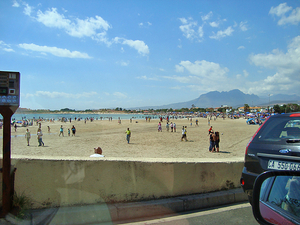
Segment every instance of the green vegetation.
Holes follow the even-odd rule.
[[[31,204],[31,202],[30,198],[25,195],[24,192],[21,194],[20,195],[15,192],[13,198],[13,206],[17,211],[16,217],[24,219],[26,215],[26,211],[30,208]]]
[[[297,104],[289,104],[280,106],[277,104],[278,105],[274,105],[273,108],[275,113],[283,113],[298,112],[300,111],[300,106]]]

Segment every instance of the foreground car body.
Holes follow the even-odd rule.
[[[252,191],[254,182],[257,176],[265,171],[272,170],[277,170],[300,171],[300,113],[291,113],[287,114],[275,115],[267,119],[263,125],[261,125],[246,147],[244,168],[243,168],[241,180],[241,185],[246,194],[248,195],[250,203],[252,203]]]

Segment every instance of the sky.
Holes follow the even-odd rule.
[[[80,110],[86,109],[127,108],[150,106],[157,106],[193,100],[210,91],[227,91],[238,89],[247,94],[255,94],[261,97],[266,97],[278,94],[300,94],[300,1],[256,0],[246,1],[234,0],[163,0],[75,0],[47,0],[1,0],[0,5],[0,71],[19,71],[21,75],[20,107],[34,109],[48,109],[55,110],[65,108]]]

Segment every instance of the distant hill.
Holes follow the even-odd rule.
[[[269,97],[262,98],[256,95],[252,94],[246,94],[237,89],[226,92],[222,92],[214,91],[206,93],[201,95],[197,98],[193,100],[185,102],[169,104],[160,106],[139,107],[137,108],[144,109],[151,109],[149,108],[155,109],[170,108],[174,109],[187,108],[191,108],[193,105],[200,108],[219,107],[226,105],[235,108],[240,107],[245,105],[243,104],[247,104],[250,106],[265,106],[269,105]],[[279,104],[295,103],[300,104],[300,96],[294,95],[285,95],[279,94],[277,95],[270,96],[270,105]]]

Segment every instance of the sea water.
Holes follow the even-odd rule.
[[[47,120],[49,119],[58,120],[62,118],[65,118],[69,120],[71,118],[72,120],[80,118],[82,120],[92,118],[95,120],[107,120],[112,117],[112,120],[117,120],[120,118],[121,120],[138,119],[144,119],[147,117],[155,118],[159,118],[159,116],[152,115],[136,114],[98,114],[92,113],[94,114],[82,113],[53,113],[45,114],[47,113],[34,114],[30,113],[26,114],[20,114],[16,113],[10,118],[13,120],[20,121],[18,120],[23,120],[40,119]],[[3,119],[2,115],[0,115],[0,119]]]

